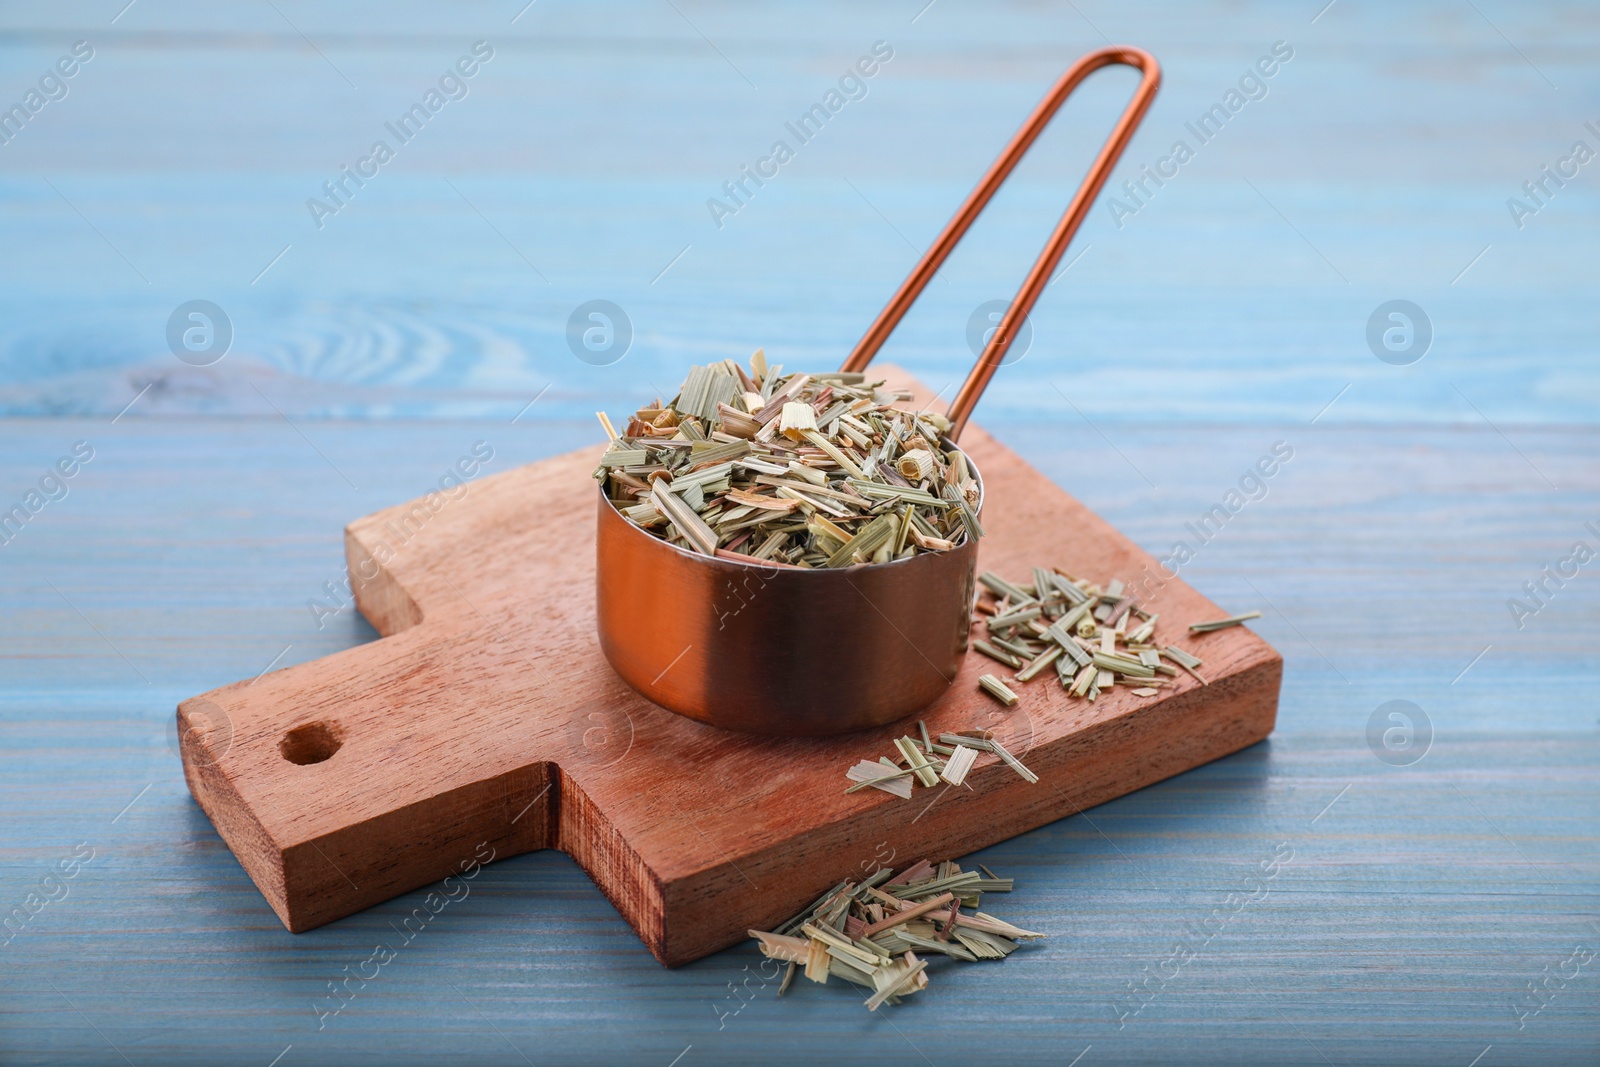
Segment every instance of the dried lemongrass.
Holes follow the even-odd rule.
[[[979,687],[1007,707],[1015,706],[1018,702],[1017,694],[992,674],[984,674],[978,680]]]
[[[847,793],[868,787],[873,787],[908,800],[912,791],[911,771],[889,770],[881,764],[862,760],[847,772],[847,777],[856,784],[847,789]]]
[[[977,759],[978,751],[965,745],[955,745],[939,777],[951,785],[959,786],[963,784],[966,776]]]
[[[978,583],[990,600],[977,599],[973,621],[987,629],[987,640],[973,640],[975,650],[1013,669],[1015,682],[1028,683],[1053,665],[1055,677],[1071,697],[1095,701],[1108,688],[1128,686],[1139,697],[1157,696],[1160,689],[1172,685],[1181,668],[1205,685],[1209,681],[1198,672],[1202,659],[1173,645],[1162,646],[1154,641],[1159,615],[1146,609],[1119,579],[1100,586],[1053,568],[1033,567],[1030,580],[1015,583],[989,571],[978,574]],[[1203,633],[1235,626],[1261,615],[1251,612],[1221,620],[1190,624],[1190,633]],[[636,521],[649,522],[649,514]]]
[[[980,754],[991,754],[1030,783],[1038,782],[1038,777],[994,740],[992,730],[976,729],[941,734],[936,744],[931,738],[925,722],[918,721],[920,738],[904,736],[894,740],[895,758],[882,757],[876,762],[862,759],[845,772],[850,784],[844,791],[849,794],[871,788],[909,800],[916,786],[962,785],[971,773]],[[992,693],[989,682],[1010,695],[1010,690],[992,676],[986,676],[979,684]]]
[[[1188,629],[1192,633],[1205,633],[1237,626],[1249,620],[1261,618],[1261,612],[1257,610],[1217,620],[1190,624]]]
[[[1201,660],[1184,650],[1175,646],[1167,646],[1161,653],[1183,667],[1192,669],[1201,665]]]
[[[902,476],[914,483],[930,478],[935,471],[934,458],[931,449],[917,448],[905,452],[898,461],[896,466]]]
[[[1015,679],[1020,682],[1025,682],[1030,680],[1054,662],[1064,652],[1059,646],[1047,649],[1042,652],[1023,669],[1015,674]]]
[[[983,536],[976,508],[982,491],[964,455],[942,438],[950,426],[943,416],[900,406],[910,395],[891,391],[861,373],[785,374],[757,352],[747,372],[731,361],[691,368],[675,398],[637,409],[620,434],[603,412],[598,417],[611,444],[593,474],[621,514],[647,532],[697,552],[799,567],[845,567],[898,560],[924,552],[947,551]]]
[[[886,868],[859,882],[843,881],[774,931],[749,930],[764,956],[788,964],[780,994],[788,989],[794,975],[801,971],[812,981],[824,984],[836,976],[872,991],[863,1005],[871,1011],[927,988],[929,961],[916,953],[938,954],[963,963],[1008,957],[1023,943],[1046,935],[1015,926],[979,910],[984,893],[1012,891],[1012,880],[999,878],[987,870],[968,872],[952,861],[934,865],[923,859],[897,874]]]
[[[1202,661],[1186,651],[1175,646],[1168,646],[1161,650],[1161,655],[1171,660],[1188,673],[1204,684],[1208,684],[1207,680],[1197,672],[1197,668],[1202,665]]]
[[[972,644],[974,649],[991,658],[1014,669],[1021,669],[1024,665],[1024,660],[1013,653],[1001,649],[983,640],[974,640]]]
[[[804,439],[806,431],[814,431],[817,427],[814,409],[811,404],[800,402],[786,402],[781,409],[780,418],[780,431],[792,440],[797,442]]]
[[[706,555],[714,555],[718,537],[684,499],[675,494],[671,489],[658,484],[650,490],[651,501],[659,512],[667,517],[673,526],[694,549]]]
[[[968,731],[956,734],[942,734],[940,740],[945,743],[960,746],[964,746],[993,754],[1027,782],[1034,784],[1039,781],[1039,777],[1016,758],[997,740],[993,738],[991,731]],[[985,734],[990,736],[973,736],[976,734]]]
[[[910,737],[901,737],[894,742],[916,778],[923,786],[934,786],[938,780],[938,776],[927,758]]]
[[[1037,775],[1024,765],[1004,747],[998,739],[991,738],[986,741],[990,751],[996,755],[1023,779],[1031,784],[1036,784],[1039,780]]]
[[[900,962],[881,969],[872,976],[879,990],[864,1003],[867,1008],[874,1011],[888,998],[927,987],[927,981],[922,972],[928,967],[927,961],[920,961],[908,950]]]

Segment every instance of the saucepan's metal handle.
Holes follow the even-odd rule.
[[[1066,72],[1029,117],[851,353],[841,370],[861,371],[869,364],[941,265],[1058,110],[1090,73],[1111,65],[1128,65],[1143,72],[1141,82],[1091,167],[948,411],[950,440],[956,440],[1012,342],[1017,329],[1036,302],[1156,94],[1161,80],[1160,65],[1150,53],[1132,46],[1112,46],[1085,55]]]

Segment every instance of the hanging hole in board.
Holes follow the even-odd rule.
[[[342,746],[342,731],[333,722],[315,721],[294,728],[287,732],[280,742],[279,748],[284,759],[298,765],[309,765],[323,762],[332,757]]]

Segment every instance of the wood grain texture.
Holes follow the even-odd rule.
[[[1022,686],[1023,703],[1002,713],[975,685],[994,663],[970,652],[950,690],[923,713],[932,733],[991,727],[1042,780],[1031,785],[987,755],[962,788],[907,802],[873,791],[845,794],[843,772],[857,760],[881,755],[910,722],[836,738],[765,739],[708,727],[653,707],[620,680],[601,654],[595,633],[592,480],[598,449],[590,448],[387,509],[349,524],[346,553],[357,601],[383,640],[219,689],[179,705],[178,726],[190,788],[290,931],[302,932],[455,874],[485,847],[499,857],[552,846],[575,857],[664,964],[681,965],[783,920],[840,878],[861,875],[863,841],[934,857],[967,853],[1252,745],[1272,731],[1282,659],[1246,628],[1190,637],[1186,624],[1227,614],[1178,580],[1142,586],[1141,599],[1162,618],[1159,635],[1202,654],[1210,686],[1185,675],[1154,699],[1117,687],[1093,704],[1070,699],[1052,677]],[[986,477],[987,501],[979,567],[1014,576],[1046,563],[1098,581],[1149,579],[1155,561],[975,427],[964,442]],[[887,367],[893,384],[929,393]]]

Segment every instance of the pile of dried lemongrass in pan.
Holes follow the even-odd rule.
[[[981,488],[961,451],[941,444],[950,423],[941,415],[908,407],[909,393],[885,390],[883,381],[867,381],[862,373],[786,374],[757,351],[748,373],[733,360],[692,368],[675,398],[639,409],[619,434],[604,412],[598,415],[612,442],[595,473],[614,505],[630,522],[673,544],[707,555],[811,568],[881,563],[954,547],[983,534],[976,513]]]

